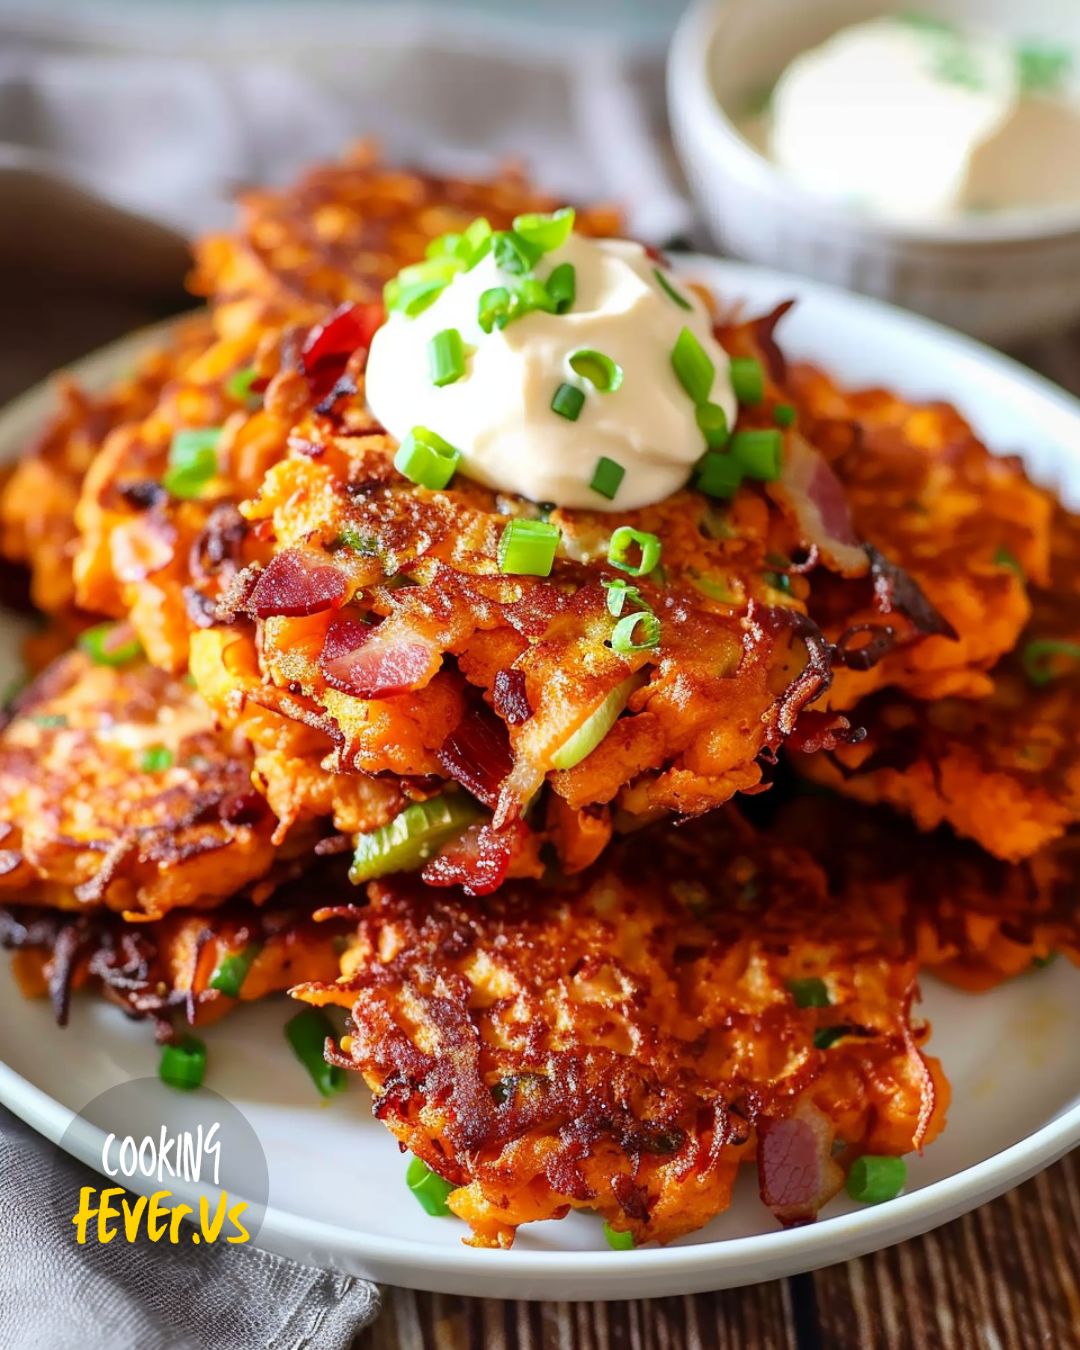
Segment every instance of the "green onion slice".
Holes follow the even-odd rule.
[[[433,1217],[446,1217],[452,1213],[447,1203],[448,1197],[457,1188],[433,1171],[418,1157],[412,1157],[406,1172],[406,1181],[409,1189],[416,1198],[426,1213]]]
[[[128,624],[106,622],[86,630],[78,637],[78,647],[97,665],[119,667],[127,665],[139,659],[143,654],[143,648]]]
[[[814,1032],[813,1043],[816,1048],[822,1051],[826,1050],[849,1033],[849,1028],[844,1025],[820,1028]]]
[[[654,613],[642,611],[625,616],[616,624],[611,637],[611,648],[622,655],[652,649],[659,645],[661,633],[661,621]],[[634,636],[639,629],[639,637]]]
[[[746,476],[761,481],[774,481],[779,478],[782,467],[783,441],[780,431],[774,428],[738,430],[732,437],[729,444],[730,454],[740,465]]]
[[[1022,93],[1060,94],[1066,84],[1073,66],[1073,57],[1068,48],[1044,43],[1030,42],[1021,44],[1016,53],[1018,72]]]
[[[240,403],[246,403],[253,397],[251,387],[257,377],[257,373],[254,367],[248,367],[232,374],[226,382],[225,387],[226,392],[229,397]]]
[[[503,574],[544,576],[550,575],[561,536],[559,527],[547,521],[516,518],[507,523],[500,538],[497,555],[499,569]]]
[[[460,242],[457,247],[457,255],[465,265],[466,270],[471,270],[491,250],[493,231],[488,219],[482,217],[474,220],[461,236]]]
[[[658,565],[661,554],[661,542],[656,535],[626,526],[620,526],[613,533],[609,542],[608,563],[633,576],[645,576]],[[640,559],[637,564],[631,563],[631,552],[635,545],[640,549]]]
[[[556,313],[563,314],[569,311],[576,297],[576,268],[569,262],[560,264],[552,270],[545,283],[548,293],[554,304]]]
[[[743,481],[744,471],[740,462],[731,452],[708,451],[698,462],[696,475],[693,484],[696,489],[709,497],[726,500],[734,496]]]
[[[671,362],[676,376],[695,405],[707,403],[715,376],[715,365],[691,330],[684,325],[671,352]]]
[[[238,998],[243,984],[254,961],[261,949],[261,943],[250,943],[240,951],[227,954],[220,960],[208,983],[208,987],[233,998]]]
[[[609,613],[616,618],[622,614],[628,603],[636,609],[651,612],[651,607],[638,589],[622,578],[603,579],[601,584],[607,591],[607,605]]]
[[[740,404],[755,405],[761,402],[764,396],[765,388],[764,370],[760,362],[754,358],[734,357],[730,364],[730,378],[736,398]]]
[[[865,1155],[855,1160],[848,1173],[846,1184],[847,1193],[853,1199],[865,1204],[878,1204],[895,1198],[905,1186],[907,1175],[906,1163],[902,1157]]]
[[[623,380],[623,370],[617,363],[605,354],[592,349],[579,349],[568,356],[568,363],[575,374],[591,383],[598,392],[605,393],[615,392],[621,387]]]
[[[682,294],[677,291],[667,279],[662,270],[654,267],[653,273],[658,283],[670,299],[682,309],[688,311],[692,310],[692,305]]]
[[[1080,663],[1080,644],[1071,641],[1052,639],[1035,639],[1026,643],[1021,652],[1021,662],[1028,680],[1034,685],[1040,687],[1048,684],[1065,672],[1057,668],[1060,659],[1074,666]]]
[[[703,435],[709,450],[719,451],[727,445],[729,438],[729,428],[727,416],[723,407],[710,401],[697,406],[695,413],[697,424]]]
[[[170,1086],[190,1091],[201,1086],[205,1076],[207,1060],[206,1045],[200,1040],[189,1035],[177,1043],[163,1046],[159,1066],[159,1078]]]
[[[1001,546],[995,551],[993,562],[997,565],[1005,567],[1015,572],[1017,576],[1024,580],[1025,576],[1022,564],[1008,548]]]
[[[351,883],[357,884],[389,874],[420,869],[443,844],[457,837],[478,818],[481,808],[464,792],[449,791],[426,801],[412,803],[387,824],[356,837],[353,863],[349,875]]]
[[[532,270],[544,251],[514,231],[495,231],[492,237],[492,243],[496,264],[500,270],[515,276],[523,276]]]
[[[218,446],[222,432],[220,426],[179,431],[173,435],[168,458],[168,467],[163,478],[163,485],[172,496],[183,499],[194,499],[201,495],[202,491],[218,471]]]
[[[774,423],[779,427],[786,429],[794,425],[797,415],[795,407],[788,403],[781,403],[774,406],[772,413]]]
[[[788,981],[788,987],[798,1008],[817,1008],[831,1006],[831,1002],[826,985],[820,978],[811,977]]]
[[[533,277],[524,277],[513,285],[510,320],[515,320],[535,311],[556,313],[556,304],[545,283]]]
[[[590,489],[610,500],[614,499],[625,475],[625,468],[616,461],[602,455],[598,460],[590,484]]]
[[[151,774],[164,772],[173,766],[175,759],[173,751],[165,745],[155,745],[147,748],[142,755],[140,765],[142,772]]]
[[[447,328],[433,335],[427,345],[429,373],[433,384],[438,387],[444,387],[455,382],[465,374],[465,353],[464,344],[459,330],[455,328]]]
[[[567,383],[561,383],[556,389],[550,405],[552,411],[571,421],[576,421],[585,403],[585,393],[575,386]]]
[[[502,329],[510,319],[512,299],[509,289],[504,286],[488,288],[480,295],[478,305],[478,323],[484,333],[489,333],[496,327]]]
[[[441,257],[406,266],[398,273],[397,278],[404,292],[415,286],[434,282],[443,286],[448,285],[463,268],[462,262],[453,257]]]
[[[609,692],[598,706],[551,757],[552,768],[566,770],[574,767],[588,756],[603,740],[625,707],[632,693],[646,681],[647,677],[642,670],[629,677]]]
[[[410,431],[400,445],[394,457],[394,466],[402,475],[418,485],[434,490],[441,490],[448,485],[461,460],[461,452],[429,428],[417,426]]]
[[[575,210],[570,207],[563,207],[550,214],[534,213],[520,215],[513,220],[513,231],[529,244],[543,252],[550,252],[564,245],[572,232],[575,220]]]
[[[425,257],[433,260],[448,257],[457,257],[463,238],[462,234],[454,232],[448,232],[430,241],[425,248]]]
[[[285,1036],[298,1059],[307,1071],[320,1094],[325,1098],[343,1090],[346,1082],[345,1071],[339,1066],[328,1064],[325,1059],[325,1042],[335,1036],[334,1028],[324,1012],[310,1006],[293,1017],[285,1024]]]
[[[632,1232],[613,1229],[606,1221],[603,1225],[604,1235],[608,1245],[612,1250],[623,1251],[632,1250],[634,1246],[634,1238]]]

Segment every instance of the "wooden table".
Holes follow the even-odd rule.
[[[383,1315],[355,1341],[354,1350],[870,1350],[1080,1350],[1080,1151],[1011,1193],[940,1230],[869,1257],[791,1279],[732,1291],[681,1298],[589,1304],[503,1302],[385,1290]],[[175,287],[134,287],[131,294],[64,291],[43,301],[40,285],[18,288],[9,276],[23,323],[9,326],[16,337],[0,366],[0,396],[11,395],[58,364],[176,308]],[[1020,351],[1019,357],[1080,395],[1080,337],[1079,333]]]

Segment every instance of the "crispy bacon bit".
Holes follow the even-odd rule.
[[[339,377],[327,395],[316,406],[315,411],[322,415],[328,415],[332,413],[338,400],[356,394],[358,387],[354,378],[347,373]]]
[[[312,328],[303,345],[300,356],[301,369],[307,378],[313,398],[319,403],[326,399],[344,373],[346,364],[355,351],[369,346],[374,333],[383,321],[384,313],[381,304],[362,305],[347,303],[338,308],[322,323]]]
[[[817,546],[827,566],[845,576],[865,575],[868,567],[867,556],[855,533],[844,488],[824,457],[799,434],[793,433],[786,437],[785,463],[779,480],[769,488],[770,494],[791,516],[802,533],[804,543]]]
[[[218,577],[224,571],[235,571],[239,560],[247,526],[238,509],[232,503],[222,503],[212,510],[203,528],[193,542],[189,557],[189,569],[196,586]]]
[[[800,714],[805,707],[823,695],[831,685],[833,649],[815,623],[804,613],[783,607],[766,607],[752,601],[747,612],[746,623],[752,641],[759,642],[787,628],[804,643],[807,653],[807,662],[803,669],[776,700],[768,715],[768,745],[771,750],[793,734]]]
[[[510,726],[520,725],[532,715],[532,710],[527,696],[525,674],[518,670],[508,669],[496,672],[493,685],[493,706],[500,717]]]
[[[786,360],[775,339],[775,330],[781,319],[795,306],[796,300],[792,298],[779,304],[773,311],[752,321],[751,326],[756,344],[764,360],[772,381],[777,384],[782,384],[786,381],[787,373]]]
[[[359,698],[374,698],[405,691],[418,686],[430,677],[433,660],[437,662],[438,650],[431,641],[419,634],[410,634],[386,621],[374,627],[356,619],[343,616],[333,622],[327,633],[320,659],[320,668],[328,683],[334,688]]]
[[[513,765],[513,758],[505,725],[484,708],[474,707],[468,710],[437,752],[439,762],[448,776],[459,783],[491,809],[496,805],[502,783],[509,774]]]
[[[757,1164],[761,1198],[786,1228],[813,1222],[820,1210],[841,1188],[845,1175],[832,1156],[834,1129],[827,1117],[807,1099],[802,1099],[792,1116],[786,1119],[764,1117],[758,1120]]]
[[[336,568],[306,556],[299,549],[289,549],[274,557],[255,583],[248,603],[253,614],[260,619],[276,616],[298,617],[311,615],[342,606],[348,597],[348,584],[344,575]]]
[[[910,619],[921,634],[943,636],[956,640],[958,635],[954,627],[931,603],[915,580],[906,570],[890,561],[871,545],[867,545],[865,550],[869,560],[876,604],[881,613],[888,614],[898,611]]]
[[[490,823],[474,824],[448,845],[426,865],[421,875],[426,884],[437,887],[461,886],[467,895],[478,896],[489,894],[496,890],[506,878],[510,864],[528,836],[528,827],[520,820],[498,831]]]

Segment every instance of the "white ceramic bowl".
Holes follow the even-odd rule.
[[[1080,56],[1080,3],[1065,0],[923,0],[916,6],[882,0],[699,0],[680,22],[668,59],[668,103],[675,143],[702,215],[720,247],[740,258],[796,272],[897,303],[1001,345],[1040,335],[1080,319],[1080,206],[1004,212],[924,227],[875,219],[813,196],[779,172],[739,134],[733,121],[760,90],[771,85],[794,56],[852,22],[909,8],[1027,39],[1040,39],[1072,46]]]
[[[744,1169],[730,1211],[668,1248],[607,1251],[594,1216],[582,1214],[525,1228],[510,1252],[463,1247],[463,1224],[427,1218],[405,1189],[404,1163],[390,1134],[372,1118],[369,1098],[358,1082],[329,1103],[320,1101],[286,1045],[281,1027],[295,1007],[283,999],[245,1007],[204,1033],[211,1052],[207,1085],[232,1100],[255,1129],[270,1168],[270,1205],[257,1244],[297,1259],[409,1287],[485,1297],[560,1300],[667,1296],[753,1283],[844,1260],[927,1231],[1014,1186],[1080,1143],[1080,1037],[1076,1033],[1080,970],[1062,961],[982,995],[968,995],[926,978],[920,1010],[932,1022],[931,1052],[940,1056],[954,1089],[948,1127],[921,1157],[910,1158],[907,1192],[885,1206],[859,1207],[841,1195],[817,1224],[782,1232],[760,1202],[750,1169]],[[955,401],[993,448],[1022,454],[1030,473],[1080,502],[1080,403],[1031,372],[965,339],[878,304],[786,276],[700,257],[679,260],[680,271],[709,285],[721,299],[761,313],[793,295],[799,302],[783,324],[780,340],[792,358],[821,361],[848,385],[886,384],[913,398]],[[158,1054],[148,1025],[130,1022],[112,1005],[76,996],[70,1027],[57,1029],[46,1001],[24,1002],[0,953],[0,1102],[84,1161],[100,1167],[102,1124],[73,1123],[74,1113],[113,1084],[156,1074]],[[0,463],[14,456],[49,408],[50,392],[40,389],[0,416]],[[100,352],[76,370],[80,379],[96,384],[116,377],[152,333]],[[16,635],[7,616],[0,616],[0,683],[12,673]],[[150,1120],[132,1118],[130,1100],[108,1128],[142,1137]]]

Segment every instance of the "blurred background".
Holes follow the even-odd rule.
[[[669,148],[664,116],[664,51],[686,0],[433,0],[419,5],[340,0],[111,0],[90,5],[69,0],[0,0],[0,285],[8,314],[0,370],[0,399],[105,340],[183,305],[184,238],[229,224],[234,194],[246,185],[287,182],[311,161],[334,156],[358,136],[374,136],[391,158],[452,171],[484,173],[506,158],[522,161],[536,180],[566,197],[635,200],[632,229],[657,244],[689,235],[694,224]]]

